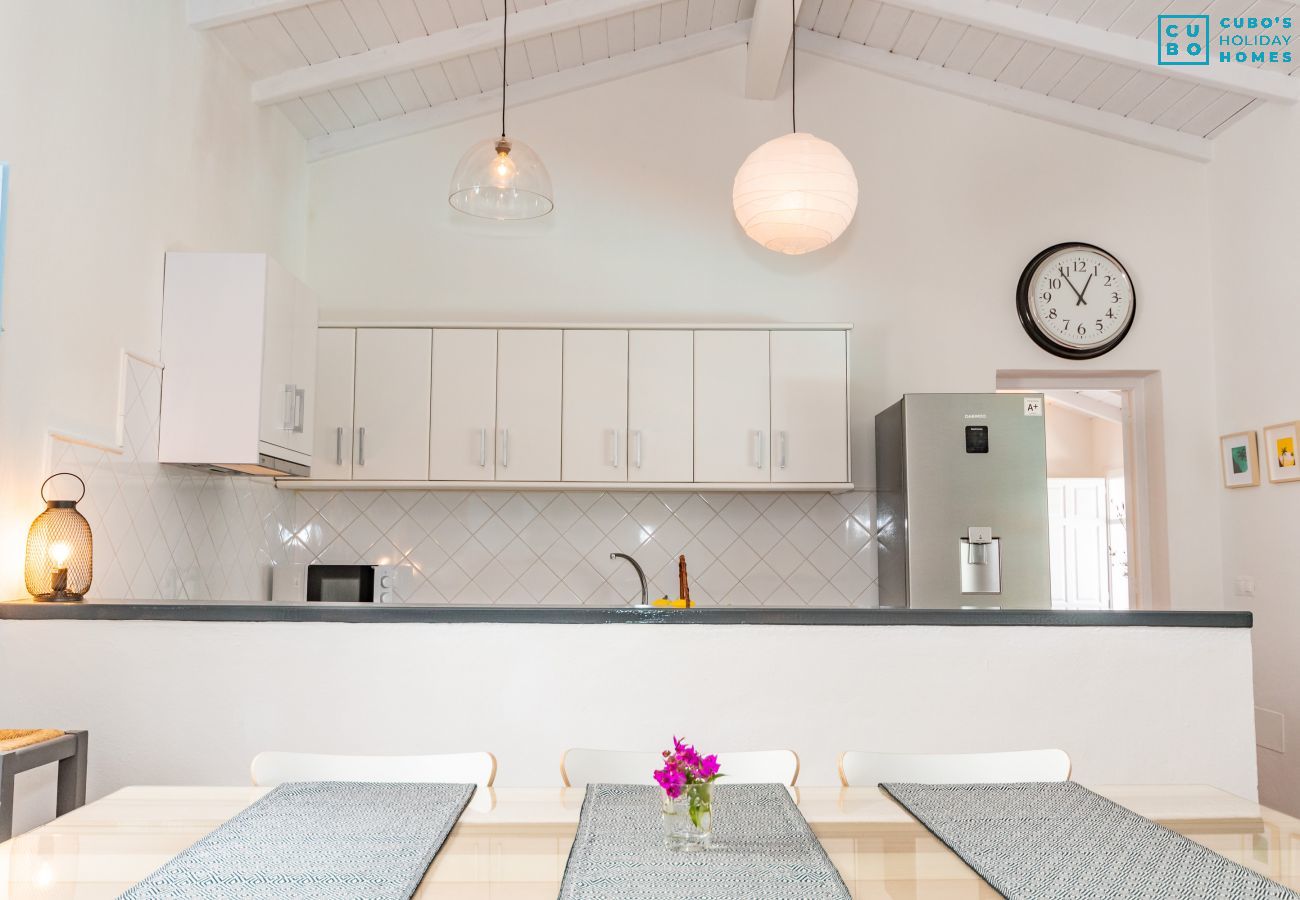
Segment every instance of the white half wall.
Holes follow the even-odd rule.
[[[789,258],[763,250],[741,233],[731,208],[735,171],[752,149],[789,129],[788,80],[776,102],[744,99],[745,48],[739,48],[510,110],[508,131],[535,148],[553,175],[556,212],[534,223],[480,223],[454,213],[446,203],[446,187],[461,153],[499,127],[487,117],[312,163],[307,277],[327,319],[578,321],[852,321],[853,478],[862,491],[874,488],[873,416],[905,392],[994,390],[998,370],[1159,370],[1162,374],[1170,557],[1169,595],[1156,601],[1183,608],[1219,608],[1220,545],[1213,515],[1218,481],[1214,426],[1205,412],[1213,382],[1206,166],[1052,124],[801,53],[799,61],[799,127],[835,143],[854,165],[861,185],[857,218],[842,238],[823,252]],[[1126,341],[1108,356],[1083,363],[1061,361],[1039,349],[1023,332],[1013,305],[1017,281],[1029,258],[1050,244],[1079,239],[1106,247],[1127,265],[1137,287],[1138,319]]]
[[[681,734],[705,748],[793,748],[802,758],[801,785],[837,785],[836,761],[842,749],[954,752],[1061,746],[1072,755],[1075,779],[1085,783],[1207,783],[1253,800],[1257,794],[1252,717],[1250,629],[1113,627],[748,626],[244,623],[0,621],[0,722],[90,729],[90,797],[131,784],[243,784],[253,755],[266,749],[352,753],[414,753],[486,749],[499,757],[498,785],[558,785],[561,753],[569,747],[656,749]],[[19,784],[22,823],[29,827],[51,803],[52,782]]]

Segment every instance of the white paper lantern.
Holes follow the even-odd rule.
[[[855,214],[858,197],[857,180],[851,164],[835,146],[810,134],[796,132],[779,137],[760,146],[749,155],[737,173],[733,188],[733,205],[738,222],[749,237],[768,249],[794,255],[811,252],[827,246],[843,233]]]

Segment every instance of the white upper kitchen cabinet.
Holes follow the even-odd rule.
[[[636,330],[629,333],[628,362],[628,403],[627,464],[628,480],[635,482],[669,482],[688,483],[693,481],[693,343],[694,333],[688,330]]]
[[[428,478],[437,481],[490,481],[495,478],[496,460],[495,424],[496,420],[497,334],[496,329],[434,329],[433,334],[433,353]]]
[[[498,332],[497,389],[497,423],[496,474],[498,480],[558,482],[561,478],[562,391],[563,365],[563,331],[558,329],[503,329]]]
[[[357,330],[354,402],[355,450],[353,460],[353,478],[371,480],[427,480],[429,467],[430,403],[432,330],[427,328],[364,328]]]
[[[320,328],[317,337],[317,376],[315,414],[315,451],[312,464],[312,478],[349,479],[353,477],[354,428],[353,417],[356,338],[356,328]]]
[[[771,432],[771,478],[772,482],[843,483],[848,480],[848,376],[847,331],[773,331],[770,336]]]
[[[566,330],[563,339],[563,384],[562,477],[564,481],[587,482],[615,482],[628,480],[626,431],[628,419],[628,389],[629,347],[628,332],[623,330]]]
[[[164,367],[159,452],[161,462],[212,466],[252,474],[308,475],[313,449],[312,415],[315,402],[316,304],[309,291],[263,253],[166,253],[163,306],[162,353]]]
[[[769,365],[769,332],[765,330],[700,330],[694,336],[694,481],[699,482],[767,482],[771,481],[768,455],[770,422]]]

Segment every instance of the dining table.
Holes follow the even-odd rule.
[[[267,793],[270,788],[243,786],[129,786],[116,791],[0,845],[0,900],[94,900],[116,896]],[[555,900],[583,805],[584,788],[479,788],[429,868],[414,897],[465,900]],[[996,898],[1000,896],[892,798],[876,787],[792,787],[788,789],[855,899]],[[1290,888],[1300,887],[1300,820],[1205,785],[1089,785],[1092,790]]]

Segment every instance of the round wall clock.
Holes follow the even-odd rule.
[[[1132,324],[1136,308],[1135,290],[1124,266],[1111,254],[1096,246],[1078,242],[1066,242],[1047,248],[1033,258],[1022,273],[1017,290],[1017,309],[1023,326],[1031,338],[1044,350],[1066,359],[1090,359],[1110,351],[1124,339]]]

